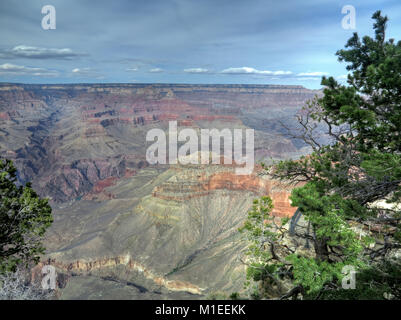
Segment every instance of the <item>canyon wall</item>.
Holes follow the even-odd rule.
[[[0,151],[2,156],[13,159],[18,169],[18,178],[21,183],[32,181],[34,189],[42,196],[50,197],[55,222],[47,233],[45,244],[47,252],[43,259],[56,266],[60,274],[65,274],[68,281],[61,291],[61,298],[89,298],[99,291],[106,297],[112,293],[138,298],[173,297],[176,293],[181,298],[201,297],[216,291],[233,291],[242,289],[245,267],[240,261],[246,245],[238,232],[254,199],[263,195],[271,196],[274,203],[274,216],[289,217],[295,212],[289,201],[290,189],[268,177],[258,164],[250,175],[235,175],[235,165],[150,165],[146,160],[146,132],[155,127],[168,132],[169,121],[177,121],[178,128],[255,129],[255,156],[257,162],[299,157],[309,151],[302,142],[288,138],[279,124],[280,120],[293,128],[296,124],[295,116],[306,101],[321,93],[298,86],[254,85],[120,84],[23,85],[1,83],[0,88]]]

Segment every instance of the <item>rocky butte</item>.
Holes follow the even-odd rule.
[[[232,292],[242,289],[246,269],[240,260],[244,251],[244,242],[237,231],[243,222],[254,198],[267,194],[272,197],[275,205],[274,214],[280,216],[291,216],[295,210],[290,204],[288,198],[290,190],[267,176],[257,163],[274,159],[296,158],[310,151],[301,141],[288,138],[279,122],[285,122],[288,127],[296,127],[295,117],[305,102],[320,92],[297,86],[255,85],[120,84],[87,84],[33,85],[0,83],[0,155],[14,160],[18,169],[20,182],[32,181],[35,189],[39,194],[50,198],[55,221],[46,236],[47,253],[41,264],[49,262],[57,268],[61,299],[99,299],[200,298],[215,292]],[[176,121],[178,128],[207,129],[254,129],[255,168],[249,175],[235,175],[236,163],[229,165],[175,164],[151,165],[146,160],[146,134],[152,129],[161,129],[168,135],[168,121]]]

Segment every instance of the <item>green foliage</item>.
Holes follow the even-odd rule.
[[[230,299],[233,300],[239,300],[240,298],[240,294],[238,292],[234,292],[230,295]]]
[[[248,289],[250,298],[255,299],[259,299],[265,296],[273,296],[282,290],[280,282],[282,274],[286,272],[286,261],[276,261],[276,252],[271,246],[282,240],[286,231],[282,227],[282,221],[278,218],[273,217],[271,213],[273,206],[272,198],[264,196],[259,199],[254,200],[253,205],[243,226],[238,230],[246,235],[249,245],[246,254],[248,257],[247,262],[248,266],[247,271],[247,280],[245,283],[245,288]],[[262,286],[257,286],[258,281],[262,283]],[[283,219],[285,222],[289,219]],[[274,287],[272,291],[270,287]]]
[[[17,266],[22,263],[37,262],[40,254],[44,252],[44,248],[41,243],[42,238],[47,228],[51,225],[52,221],[51,208],[46,199],[41,199],[32,188],[30,184],[23,186],[18,186],[17,182],[16,169],[11,161],[6,159],[0,159],[0,274],[9,271],[15,271]]]
[[[294,279],[294,283],[301,285],[306,289],[306,293],[309,294],[318,293],[325,284],[336,279],[341,279],[341,269],[344,265],[340,263],[331,264],[326,261],[319,261],[313,258],[302,257],[302,256],[291,255],[286,258],[292,263],[294,268],[293,271]]]
[[[381,200],[393,205],[401,203],[401,42],[395,43],[394,39],[386,40],[385,33],[387,20],[378,10],[373,16],[375,37],[364,36],[361,40],[356,32],[343,49],[337,52],[340,61],[346,62],[349,72],[348,85],[341,85],[332,77],[323,77],[324,95],[308,103],[299,119],[303,133],[300,138],[313,149],[312,153],[297,160],[281,161],[270,168],[270,174],[274,177],[297,185],[291,193],[292,205],[298,207],[312,232],[295,235],[311,242],[314,249],[307,252],[296,247],[292,248],[284,240],[282,225],[278,226],[269,215],[272,207],[271,202],[265,197],[255,203],[242,230],[246,231],[250,242],[248,254],[252,257],[247,273],[248,279],[260,284],[258,294],[268,297],[273,287],[277,288],[275,295],[284,298],[297,298],[300,293],[304,299],[369,299],[400,298],[401,273],[399,269],[399,261],[393,261],[394,251],[401,249],[401,213],[397,207],[389,208],[377,207],[376,201]],[[352,266],[358,273],[356,290],[347,290],[341,288],[343,266]],[[328,145],[321,145],[315,131],[317,124],[325,125],[327,136],[332,139]]]
[[[333,300],[337,299],[346,300],[352,300],[356,299],[365,300],[377,300],[400,299],[401,295],[401,267],[398,261],[391,260],[387,261],[384,261],[377,264],[360,269],[356,276],[356,288],[352,290],[348,290],[340,288],[336,288],[331,290],[326,290],[321,293],[320,299],[329,299]],[[316,294],[311,294],[306,297],[310,299],[316,298]]]

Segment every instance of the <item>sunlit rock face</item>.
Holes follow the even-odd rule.
[[[46,236],[47,253],[43,261],[50,259],[64,279],[60,292],[61,298],[199,298],[216,291],[237,291],[242,288],[245,267],[240,261],[246,247],[237,230],[241,226],[254,199],[263,195],[271,195],[274,205],[273,215],[291,217],[295,210],[289,203],[290,189],[270,179],[257,164],[251,174],[239,175],[235,172],[236,164],[228,165],[150,165],[146,160],[146,132],[155,127],[168,132],[169,121],[177,121],[178,128],[255,129],[255,161],[267,162],[271,159],[296,158],[309,151],[302,142],[285,137],[280,121],[291,127],[295,127],[295,116],[306,101],[320,93],[297,86],[221,85],[146,85],[135,84],[85,85],[30,85],[0,84],[0,151],[3,156],[14,160],[19,170],[19,182],[32,181],[35,189],[38,193],[51,199],[55,221]]]

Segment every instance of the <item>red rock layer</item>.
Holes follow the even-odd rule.
[[[182,201],[197,197],[207,196],[215,190],[249,191],[259,196],[266,195],[270,196],[273,200],[274,208],[272,214],[276,216],[285,217],[290,217],[295,213],[296,208],[291,206],[289,198],[291,191],[278,182],[270,180],[263,179],[254,174],[250,175],[237,175],[233,172],[219,172],[207,177],[204,175],[200,175],[198,181],[187,181],[167,182],[155,188],[152,194],[155,197],[167,200]]]

